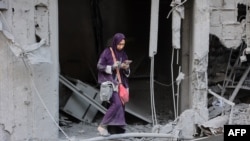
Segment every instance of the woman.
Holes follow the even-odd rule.
[[[117,75],[116,71],[117,67],[120,71],[121,81],[128,90],[128,79],[130,72],[129,64],[130,62],[126,53],[124,50],[125,42],[125,38],[124,34],[120,33],[116,33],[113,37],[112,42],[112,46],[104,49],[100,56],[97,66],[98,72],[98,83],[100,84],[103,82],[107,81],[111,81],[114,85],[115,87],[112,95],[110,99],[110,105],[101,122],[97,129],[101,135],[105,136],[109,135],[108,129],[107,131],[108,126],[118,126],[122,128],[126,125],[124,104],[122,103],[118,94],[117,88],[119,83],[117,79]],[[111,49],[112,49],[116,58],[116,61],[114,62],[112,55]]]

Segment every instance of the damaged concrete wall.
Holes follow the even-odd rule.
[[[50,1],[48,0],[4,0],[7,4],[5,9],[1,9],[0,21],[1,25],[0,42],[0,60],[1,64],[0,71],[0,140],[8,141],[27,140],[50,140],[57,139],[58,133],[58,128],[53,120],[58,121],[58,67],[58,41],[57,0]]]
[[[208,55],[209,47],[208,49],[209,41],[209,34],[208,36],[209,30],[209,9],[208,2],[205,0],[200,1],[196,0],[194,3],[193,24],[193,39],[192,43],[193,49],[192,60],[192,74],[193,72],[192,78],[192,82],[191,86],[192,88],[192,92],[191,92],[193,95],[191,99],[192,101],[192,108],[197,109],[195,108],[199,109],[207,106],[207,94],[207,73],[206,75],[207,69],[208,59]]]
[[[246,6],[247,4],[248,6],[245,10],[248,9],[248,13],[249,13],[249,1],[243,0],[211,0],[209,1],[210,7],[210,20],[211,18],[210,25],[210,33],[216,35],[221,41],[224,45],[225,47],[232,48],[238,48],[242,41],[246,36],[248,39],[248,44],[249,46],[250,35],[249,37],[249,32],[246,33],[246,31],[249,31],[250,23],[249,19],[250,19],[249,15],[245,14],[241,14],[240,10],[244,10],[244,9],[239,9],[239,5],[241,4]]]
[[[191,70],[192,75],[190,86],[191,84],[190,108],[194,109],[198,114],[199,116],[192,115],[194,116],[194,124],[200,123],[205,121],[208,120],[207,98],[207,65],[208,65],[209,37],[209,5],[207,0],[195,0],[193,6],[193,25],[192,30],[193,28],[192,35],[192,50],[191,59],[192,57]],[[198,117],[202,115],[202,118]],[[192,132],[195,133],[195,131]]]
[[[191,23],[192,27],[188,33],[191,34],[190,52],[186,51],[186,53],[190,53],[190,57],[191,63],[189,72],[191,72],[192,79],[189,81],[190,89],[189,102],[188,106],[194,110],[199,114],[193,115],[188,115],[194,117],[193,124],[199,124],[209,119],[208,114],[207,103],[208,105],[207,96],[208,83],[207,72],[208,61],[209,45],[209,33],[217,36],[225,46],[229,48],[233,47],[235,48],[239,46],[243,38],[247,43],[249,40],[249,31],[247,34],[246,32],[249,27],[249,15],[245,13],[246,19],[245,21],[239,18],[240,16],[244,16],[244,13],[240,15],[239,8],[238,10],[239,4],[246,4],[250,1],[240,0],[197,0],[193,2],[192,12],[188,12],[193,16],[188,18],[193,20]],[[190,127],[186,133],[191,136],[195,132],[195,128]],[[184,40],[183,46],[186,47],[189,42]],[[190,38],[185,33],[184,35],[185,39]],[[184,22],[188,23],[188,20],[184,20]],[[249,7],[247,8],[249,12]],[[183,112],[181,115],[185,113]]]
[[[208,90],[207,81],[207,69],[208,63],[209,41],[209,33],[210,27],[209,23],[210,19],[209,14],[209,5],[208,0],[196,0],[192,1],[188,1],[185,5],[185,17],[182,24],[183,28],[182,39],[182,63],[183,71],[190,78],[183,81],[180,107],[182,112],[179,117],[180,119],[178,125],[181,129],[183,133],[183,138],[192,138],[197,132],[196,125],[204,122],[208,120],[207,97],[207,88]],[[187,124],[186,119],[189,119]],[[182,126],[186,127],[190,128],[183,128]]]

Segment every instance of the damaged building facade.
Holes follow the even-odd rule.
[[[249,90],[245,87],[243,94],[239,94],[246,83],[249,70],[247,66],[250,40],[250,15],[249,0],[174,0],[170,2],[166,0],[149,0],[145,1],[115,0],[108,1],[86,0],[65,1],[49,0],[0,0],[0,6],[0,59],[1,63],[0,72],[0,139],[6,141],[33,140],[58,140],[58,135],[60,131],[59,120],[59,108],[65,106],[65,100],[61,97],[60,84],[60,75],[66,75],[96,86],[95,75],[96,59],[105,41],[115,32],[124,32],[128,38],[128,53],[133,60],[131,84],[131,93],[137,93],[131,96],[131,102],[128,108],[133,114],[146,121],[151,120],[150,95],[155,94],[156,113],[163,110],[173,113],[173,118],[177,123],[174,129],[178,130],[183,138],[194,138],[200,128],[206,135],[220,133],[224,124],[250,124],[249,110],[249,103],[246,94]],[[150,76],[150,62],[153,58],[155,63],[155,81]],[[226,68],[238,67],[245,66],[242,71],[238,71],[237,79],[232,78],[236,71]],[[173,84],[175,86],[166,88],[154,82],[158,81]],[[235,83],[224,80],[228,75]],[[152,20],[156,15],[158,15],[159,23]],[[220,122],[216,128],[212,119]],[[244,97],[245,101],[240,101],[239,97]],[[145,101],[139,100],[142,95]],[[138,111],[133,109],[137,107]],[[160,127],[157,131],[161,131]]]

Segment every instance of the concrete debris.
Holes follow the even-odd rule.
[[[221,101],[217,99],[214,99],[212,106],[210,108],[209,114],[218,112],[217,113],[219,114],[215,115],[211,118],[211,114],[209,120],[205,120],[203,116],[192,109],[189,109],[185,111],[174,121],[170,122],[167,124],[163,126],[164,125],[157,125],[153,127],[152,131],[153,133],[157,133],[172,134],[174,137],[174,133],[178,131],[179,132],[178,137],[178,138],[189,139],[194,138],[195,135],[200,134],[200,136],[206,136],[222,134],[224,129],[224,125],[229,124],[229,118],[232,116],[232,122],[231,124],[235,124],[237,125],[241,124],[245,125],[250,124],[250,105],[248,104],[241,103],[234,106],[232,110],[232,114],[231,116],[230,114],[231,110],[231,105],[225,104]],[[201,133],[197,133],[198,128],[196,131],[192,131],[191,132],[190,127],[196,125],[201,131]]]
[[[82,133],[81,134],[85,133],[85,130],[79,130],[78,133]]]
[[[195,134],[196,134],[196,130],[190,130],[192,126],[202,123],[203,123],[208,120],[202,116],[204,115],[202,113],[198,113],[196,110],[192,109],[187,109],[189,110],[185,110],[175,121],[170,122],[163,126],[158,125],[154,127],[153,128],[153,132],[165,133],[166,134],[171,134],[174,136],[178,136],[178,138],[187,139],[193,139]]]
[[[202,133],[204,133],[206,135],[214,135],[223,133],[224,125],[228,123],[229,119],[229,116],[227,115],[222,115],[224,116],[219,116],[207,121],[208,122],[205,122],[200,125],[199,126],[202,131]]]
[[[226,105],[222,106],[215,104],[217,105],[213,105],[209,107],[209,119],[215,118],[216,117],[220,115],[224,112],[230,112],[231,106],[230,105]]]
[[[209,117],[211,118],[213,118],[208,121],[200,125],[200,127],[204,134],[207,135],[218,134],[223,132],[223,127],[225,124],[229,124],[229,120],[230,120],[230,124],[237,125],[246,125],[250,124],[250,104],[240,103],[232,107],[229,105],[220,106],[216,104],[210,107],[209,108]]]
[[[209,119],[213,118],[220,115],[222,113],[226,111],[230,111],[232,105],[233,106],[236,104],[219,95],[214,92],[210,89],[208,89],[208,92],[214,96],[213,99],[212,103],[211,101],[211,106],[207,109],[209,109]],[[210,105],[209,103],[208,105]]]
[[[233,112],[232,117],[232,124],[237,125],[249,125],[250,123],[250,104],[241,103],[236,105],[235,105],[232,112]],[[228,112],[227,114],[229,114]]]
[[[67,118],[62,116],[61,114],[59,122],[60,126],[63,126],[70,127],[73,122]]]
[[[173,122],[170,123],[163,126],[160,125],[156,126],[153,127],[152,132],[157,132],[158,130],[159,133],[163,133],[167,134],[172,132],[174,129],[175,123]]]

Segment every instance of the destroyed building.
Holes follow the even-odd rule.
[[[106,47],[108,39],[116,32],[122,32],[127,36],[126,50],[129,57],[133,62],[131,66],[130,89],[130,101],[126,106],[126,113],[152,125],[153,131],[152,135],[158,134],[183,139],[191,139],[201,136],[213,136],[223,134],[223,124],[250,124],[249,74],[250,34],[250,0],[111,0],[107,1],[101,0],[75,0],[71,1],[57,0],[0,0],[0,59],[1,63],[0,72],[0,139],[5,141],[44,140],[50,141],[59,140],[59,132],[63,132],[59,124],[59,117],[62,112],[83,121],[90,122],[94,119],[96,115],[105,112],[105,108],[99,100],[96,67],[97,59],[101,51]],[[172,120],[158,126],[157,118]],[[171,126],[172,131],[163,130]]]

